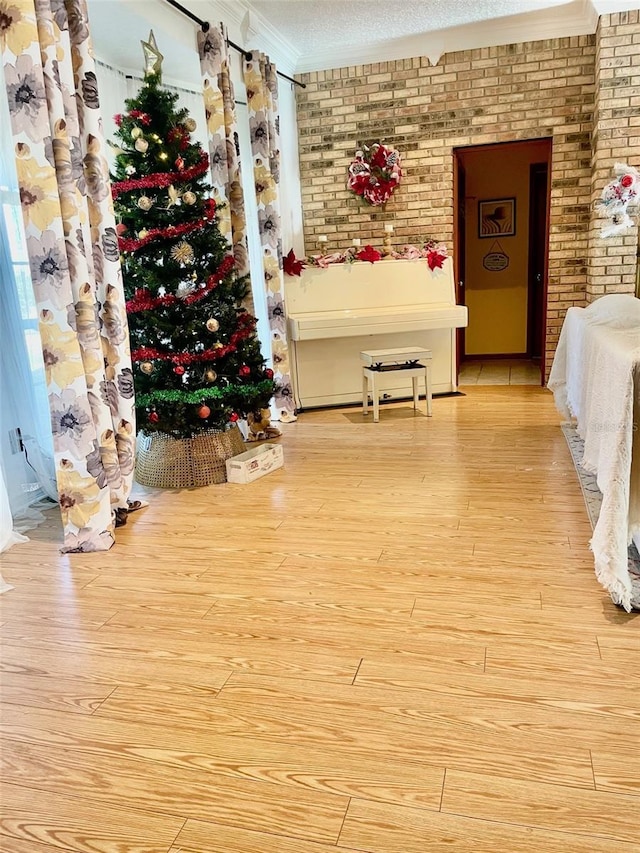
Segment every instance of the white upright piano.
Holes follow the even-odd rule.
[[[285,276],[285,302],[289,335],[295,400],[299,409],[354,403],[362,400],[362,364],[359,358],[360,351],[393,347],[416,346],[432,350],[432,382],[434,394],[456,391],[456,329],[467,326],[467,308],[456,304],[451,258],[445,261],[442,269],[430,270],[425,259],[413,260],[384,260],[374,263],[333,264],[324,269],[313,267],[304,269],[300,277]],[[407,397],[407,383],[394,372],[388,372],[380,381],[382,393],[391,399]]]

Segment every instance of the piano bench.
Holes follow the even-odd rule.
[[[364,362],[363,371],[363,415],[368,414],[368,399],[370,395],[373,403],[374,422],[379,422],[379,392],[377,381],[382,373],[402,371],[407,377],[411,376],[412,382],[414,410],[418,409],[419,396],[418,385],[419,378],[424,377],[426,397],[427,416],[432,417],[431,351],[415,347],[403,347],[384,350],[364,351],[360,353],[360,359]]]

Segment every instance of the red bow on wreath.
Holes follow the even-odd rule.
[[[371,205],[382,205],[389,199],[398,185],[402,176],[402,171],[400,167],[400,154],[396,150],[376,142],[372,147],[363,146],[362,150],[358,150],[348,170],[347,188],[362,198]]]

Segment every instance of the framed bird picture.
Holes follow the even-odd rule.
[[[480,238],[492,238],[514,236],[516,232],[516,202],[515,198],[496,199],[478,201],[478,225]]]

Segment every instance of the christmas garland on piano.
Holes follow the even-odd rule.
[[[366,245],[362,248],[352,247],[343,252],[336,252],[329,254],[310,255],[305,258],[296,258],[293,248],[283,259],[283,269],[286,275],[299,276],[306,265],[325,268],[333,264],[350,263],[357,261],[366,261],[373,263],[383,258],[382,253],[370,245]],[[426,259],[430,270],[441,269],[449,254],[445,245],[429,239],[419,248],[412,245],[404,245],[400,251],[393,250],[388,256],[393,259],[404,260]]]

